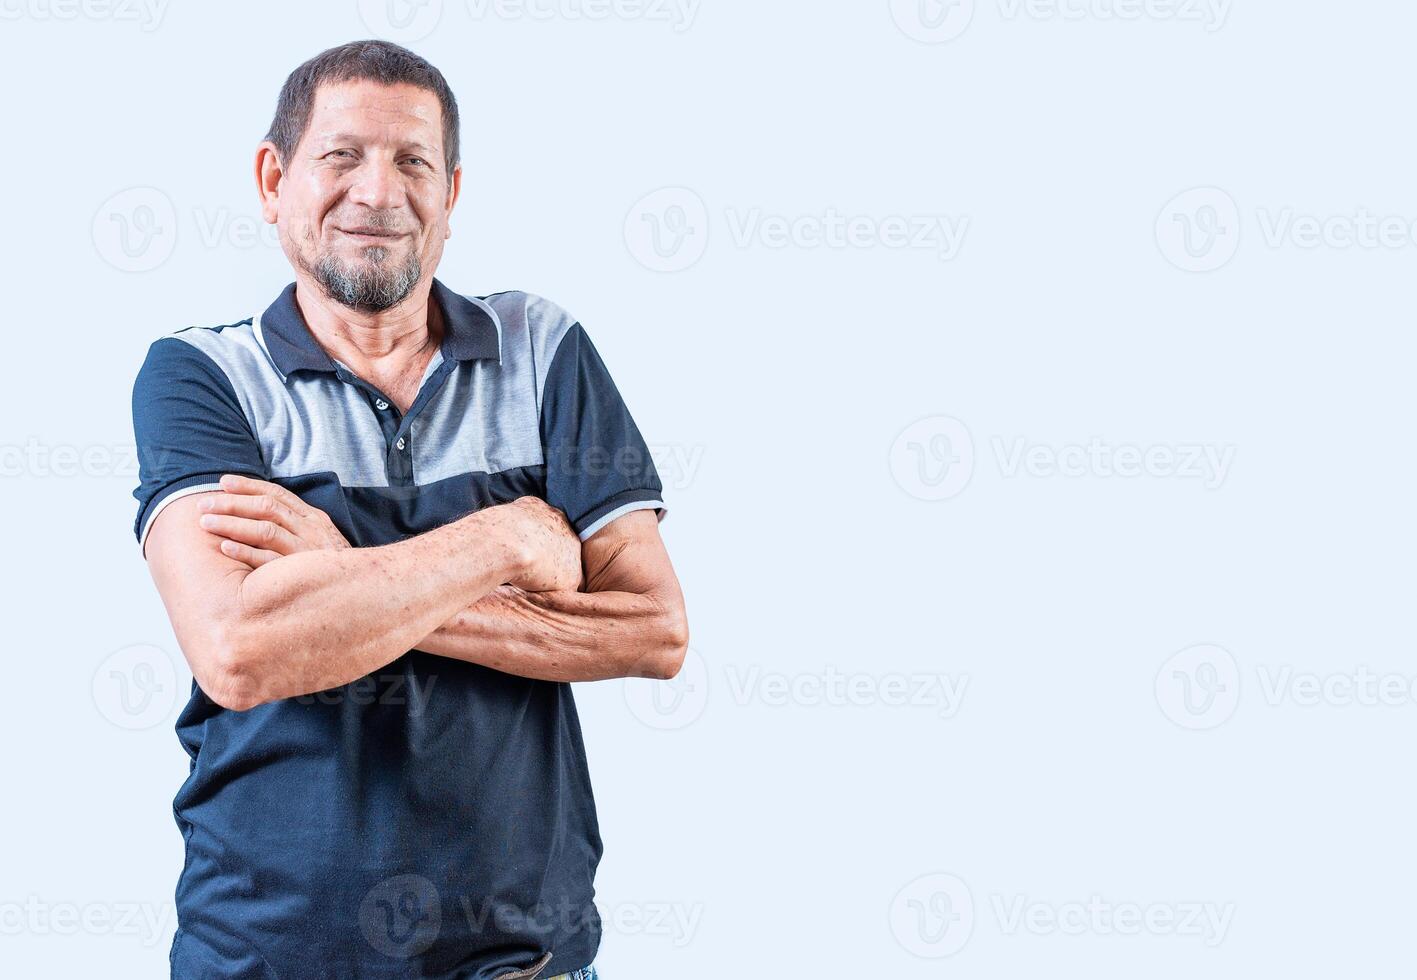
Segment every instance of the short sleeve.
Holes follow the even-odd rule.
[[[175,335],[155,340],[136,379],[132,397],[133,421],[139,465],[139,485],[132,493],[139,503],[134,529],[141,549],[156,516],[173,500],[197,492],[218,489],[221,475],[235,473],[265,479],[265,469],[258,444],[228,377],[205,353]]]
[[[626,512],[653,508],[661,521],[667,512],[662,499],[661,483],[646,444],[599,355],[579,322],[568,327],[551,360],[546,377],[540,423],[546,463],[546,500],[563,511],[583,541]]]

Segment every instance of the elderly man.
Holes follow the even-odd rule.
[[[558,305],[523,291],[464,297],[434,278],[461,185],[457,103],[439,70],[400,46],[365,40],[325,51],[290,74],[254,165],[264,218],[275,224],[296,278],[261,314],[230,325],[184,329],[154,341],[135,384],[132,410],[142,466],[136,534],[196,683],[176,726],[192,768],[173,805],[186,847],[171,965],[176,978],[472,978],[591,977],[601,934],[592,883],[602,847],[570,681],[675,675],[688,643],[682,594],[657,530],[665,505],[646,445],[584,328]]]

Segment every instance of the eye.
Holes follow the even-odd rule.
[[[409,162],[419,166],[428,166],[427,162],[422,158],[414,156],[406,158],[406,162]]]
[[[339,157],[342,155],[347,158],[353,158],[353,151],[346,149],[339,149],[330,152],[327,156],[335,157]]]

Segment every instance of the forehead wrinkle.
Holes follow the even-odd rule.
[[[319,115],[321,111],[338,112],[361,110],[365,112],[396,113],[415,117],[430,123],[441,116],[441,105],[435,95],[417,87],[404,85],[386,86],[370,83],[355,83],[347,85],[322,85],[314,100],[314,115]]]
[[[310,120],[309,133],[320,145],[341,141],[394,144],[407,147],[416,147],[429,154],[441,153],[442,134],[440,114],[429,114],[427,106],[402,104],[392,106],[371,106],[358,103],[339,106],[317,105]]]

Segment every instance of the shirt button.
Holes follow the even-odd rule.
[[[375,404],[376,408],[381,411],[385,410],[389,408],[389,403],[382,399],[376,399]]]
[[[404,450],[406,444],[404,438],[399,438],[396,443],[396,448],[401,451]]]

